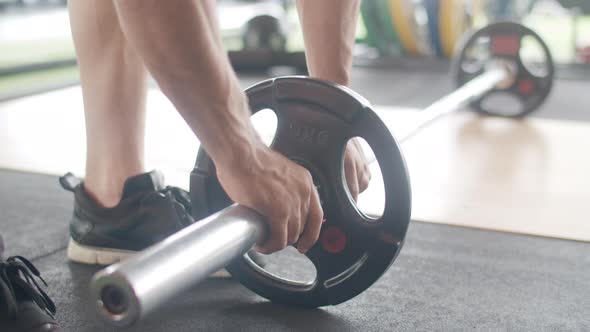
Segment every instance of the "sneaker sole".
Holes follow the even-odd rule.
[[[108,249],[97,247],[82,245],[70,238],[67,250],[67,256],[70,261],[86,264],[97,265],[110,265],[126,259],[136,253],[135,251],[112,249]],[[231,275],[224,269],[222,269],[208,276],[210,278],[231,278]]]

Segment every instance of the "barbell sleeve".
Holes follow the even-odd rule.
[[[256,243],[264,239],[267,232],[263,217],[252,209],[239,205],[233,205],[193,224],[123,261],[108,267],[97,273],[91,282],[91,298],[96,301],[100,316],[116,326],[123,327],[130,326],[179,293],[187,290],[206,278],[211,274],[223,268],[236,258],[246,253]]]

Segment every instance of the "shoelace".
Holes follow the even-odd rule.
[[[183,226],[186,226],[194,222],[191,216],[191,204],[190,197],[189,193],[184,190],[177,187],[171,186],[167,186],[167,187],[158,191],[158,192],[162,193],[166,195],[170,194],[173,199],[182,207],[183,211],[178,211],[179,216],[183,222]]]
[[[54,317],[56,310],[55,304],[39,285],[35,279],[36,276],[46,287],[47,284],[36,267],[28,260],[21,256],[13,256],[8,258],[5,262],[0,262],[0,294],[4,300],[5,309],[10,317],[14,317],[18,313],[17,296],[17,292],[30,299],[36,303],[40,308],[44,310],[52,317]]]

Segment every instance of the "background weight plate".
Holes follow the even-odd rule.
[[[405,0],[389,0],[389,7],[391,14],[391,18],[401,44],[405,52],[410,55],[421,55],[415,30],[413,26],[414,14],[414,9],[410,2]]]
[[[492,62],[497,62],[501,65],[506,66],[512,73],[513,78],[506,86],[496,87],[470,104],[474,109],[486,114],[509,117],[522,117],[536,110],[544,101],[552,89],[555,71],[552,55],[548,47],[537,33],[521,24],[514,22],[496,22],[465,36],[459,45],[453,64],[456,82],[460,86],[483,73]]]
[[[439,30],[439,16],[440,0],[424,0],[424,4],[426,9],[428,20],[428,28],[432,45],[433,52],[437,57],[441,57],[445,55],[444,54],[441,43],[440,39]]]

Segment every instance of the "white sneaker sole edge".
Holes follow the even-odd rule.
[[[67,256],[70,261],[87,264],[98,265],[110,265],[126,259],[136,253],[135,251],[112,249],[106,249],[97,247],[82,245],[70,238],[67,250]],[[231,278],[231,275],[224,269],[222,269],[210,275],[209,278]]]

